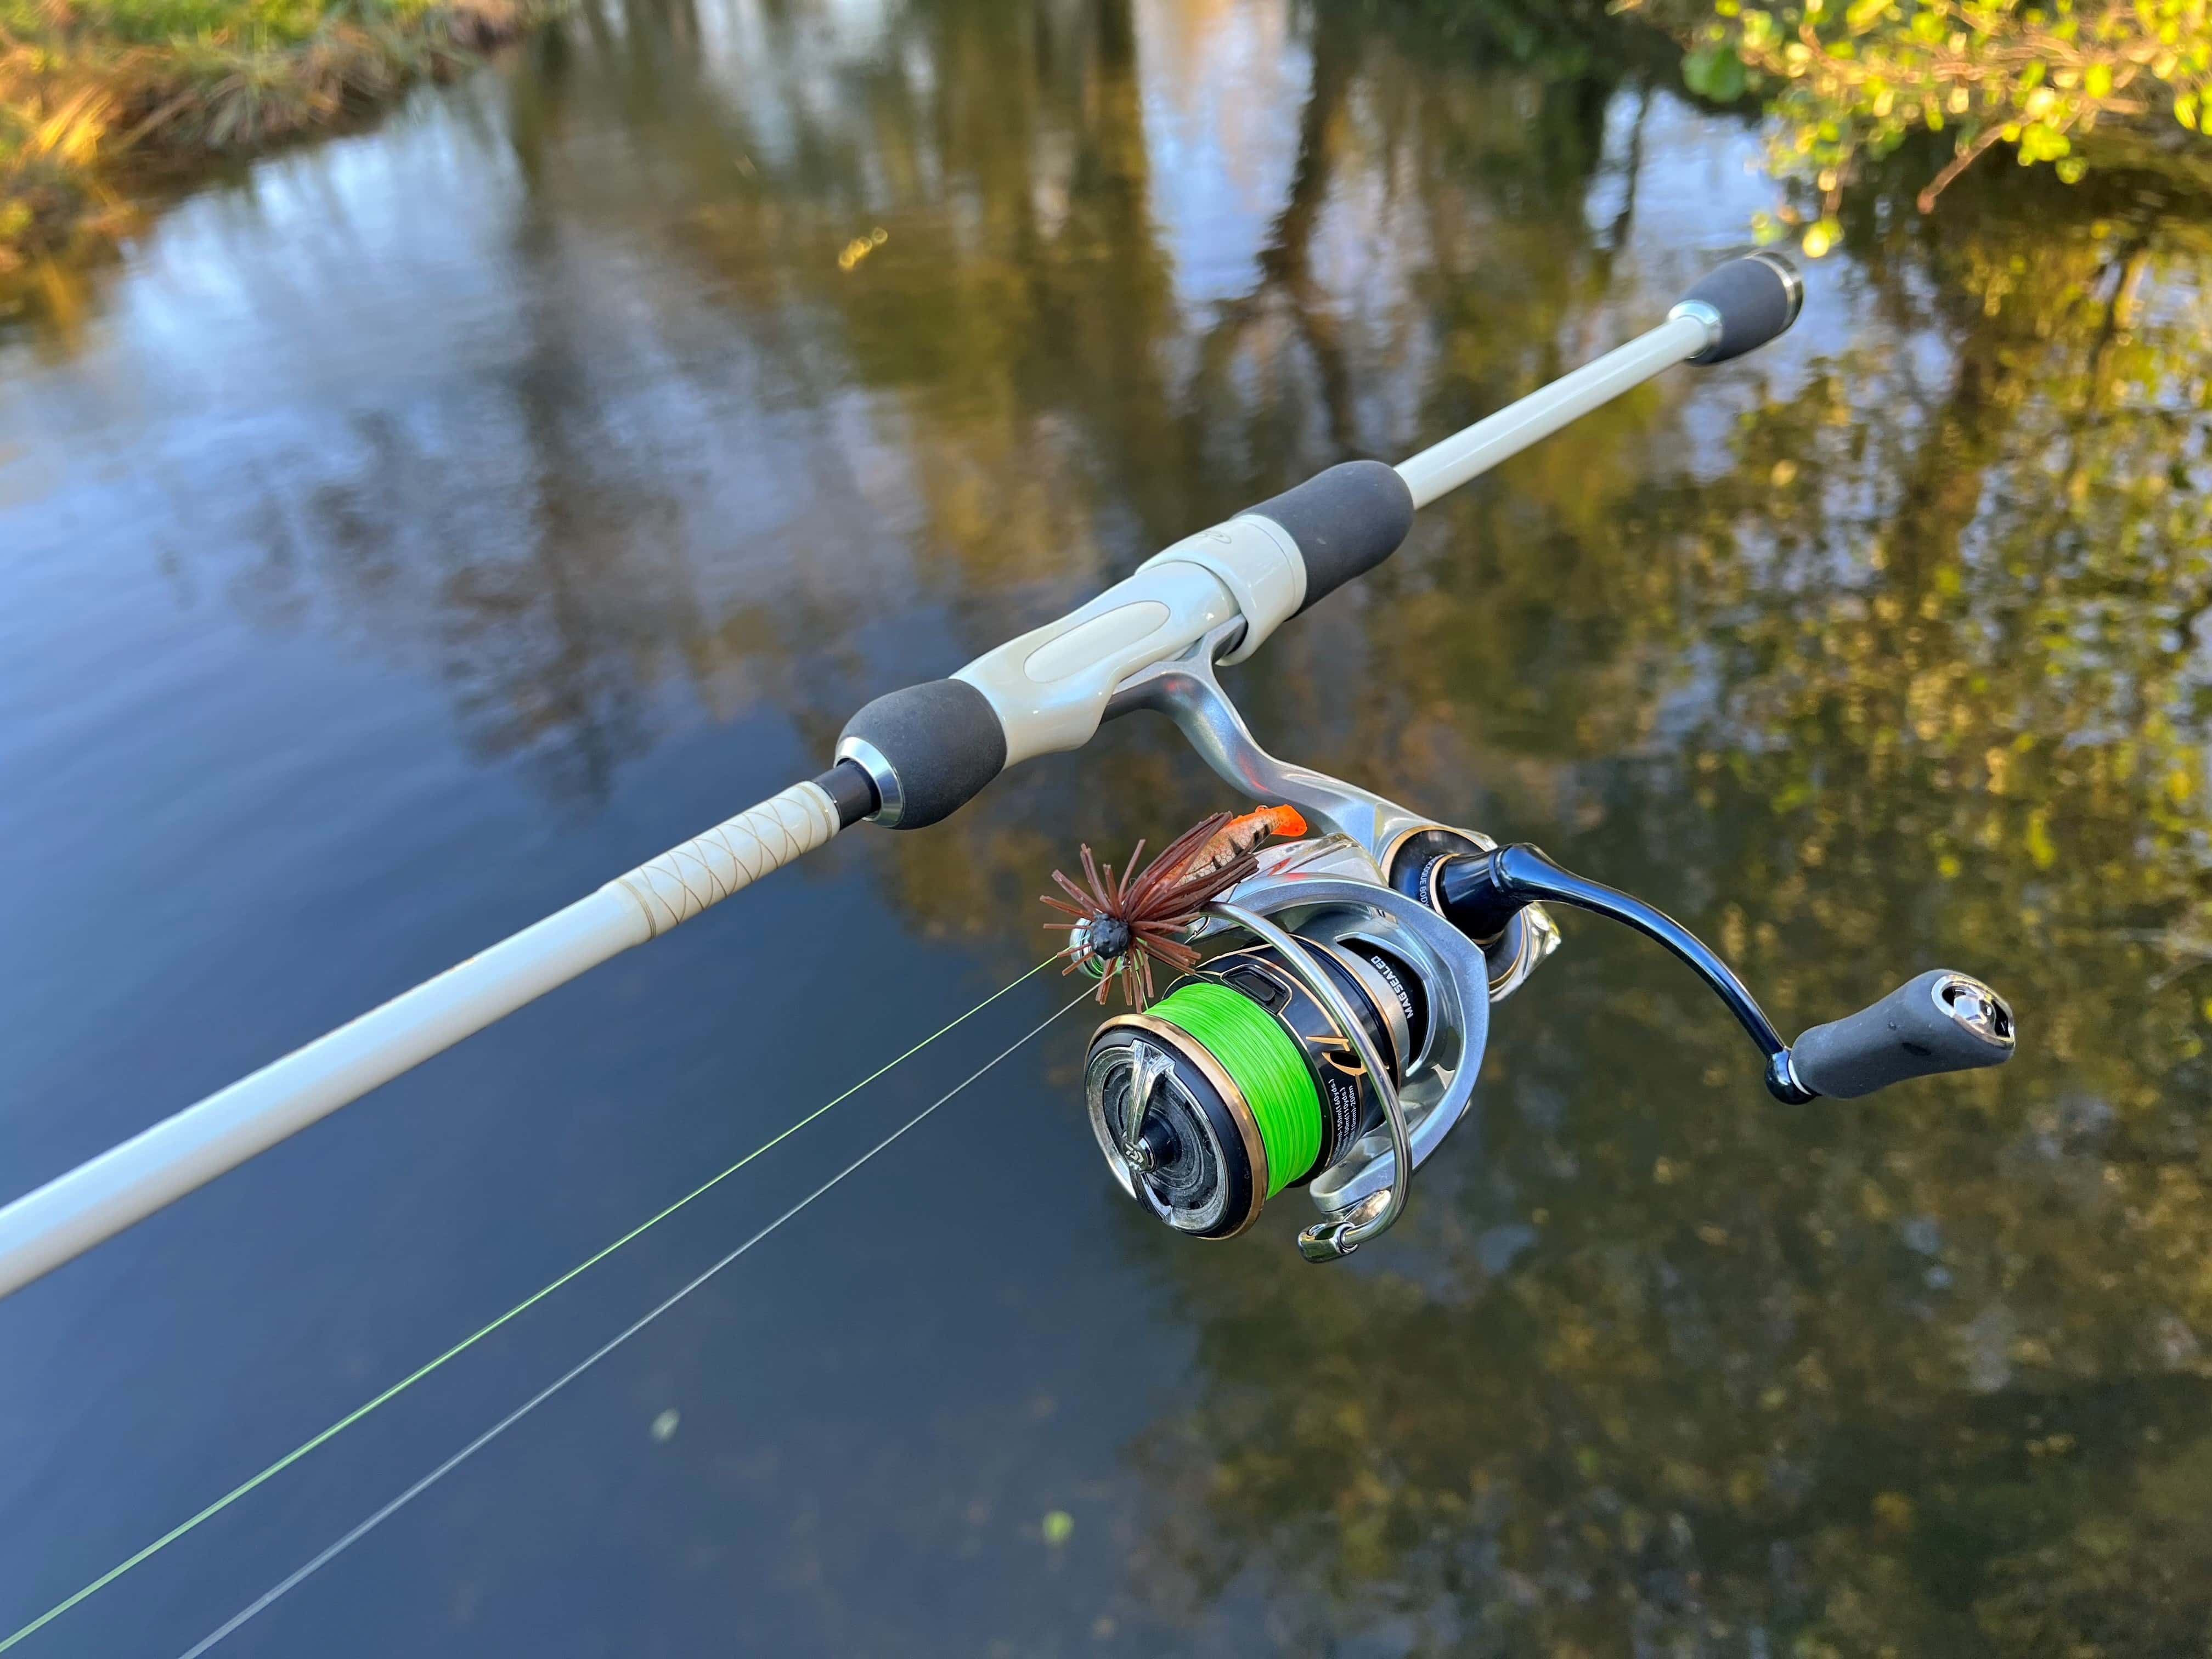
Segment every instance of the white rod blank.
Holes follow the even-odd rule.
[[[151,1127],[0,1210],[0,1295],[4,1295],[554,988],[649,936],[643,915],[629,896],[610,885],[591,895]]]
[[[574,903],[0,1208],[0,1297],[7,1294],[359,1097],[593,967],[665,932],[768,872],[823,844],[838,831],[838,813],[825,793],[811,781],[793,787],[615,880]]]
[[[159,1208],[599,963],[673,927],[837,834],[839,814],[825,792],[811,782],[798,785],[168,1119],[0,1209],[0,1297]],[[1661,371],[1708,349],[1715,326],[1686,306],[1659,327],[1413,457],[1397,467],[1419,507]]]
[[[1711,324],[1686,308],[1670,317],[1668,321],[1399,464],[1396,469],[1412,492],[1415,508],[1424,507],[1565,425],[1659,373],[1706,349],[1715,337]]]

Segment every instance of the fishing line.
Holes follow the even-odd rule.
[[[1058,957],[1042,962],[720,1172],[280,1458],[0,1641],[0,1653],[4,1653],[274,1477],[733,1175],[856,1093],[1026,981]]]
[[[745,1253],[871,1160],[1091,995],[1086,988],[756,1233],[374,1512],[190,1649],[180,1658],[197,1659],[305,1580],[499,1436],[724,1270]]]
[[[1220,1062],[1244,1095],[1268,1156],[1268,1198],[1310,1170],[1322,1150],[1322,1122],[1319,1093],[1297,1045],[1267,1011],[1230,986],[1200,980],[1186,983],[1152,1007],[1152,1016],[1197,1038]]]

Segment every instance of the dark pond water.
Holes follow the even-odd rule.
[[[1923,222],[1875,189],[1782,347],[1726,370],[1664,378],[1431,512],[1391,567],[1283,632],[1237,686],[1274,746],[1650,895],[1725,945],[1792,1030],[1940,961],[2008,988],[2028,1033],[2012,1067],[1852,1104],[1777,1109],[1723,1012],[1654,951],[1592,922],[1498,1018],[1482,1102],[1389,1243],[1327,1272],[1295,1258],[1296,1200],[1230,1247],[1193,1247],[1129,1211],[1101,1171],[1072,1091],[1081,1030],[1056,1030],[226,1644],[239,1654],[2154,1654],[2203,1651],[2212,1602],[2212,1154],[2204,1135],[2212,998],[2204,270],[2212,209],[2155,171],[2063,188],[1992,170]],[[1066,608],[1166,542],[1348,454],[1397,457],[1649,325],[1768,200],[1750,127],[1682,101],[1664,62],[1586,17],[1211,0],[633,4],[586,7],[482,76],[181,202],[116,266],[53,286],[0,332],[0,1190],[18,1192],[818,765],[848,710]],[[0,1632],[15,1627],[1034,961],[1039,880],[1075,843],[1170,833],[1222,798],[1164,728],[1132,721],[920,836],[857,832],[722,911],[562,991],[0,1306]],[[179,1652],[1054,1006],[1042,983],[1006,1002],[21,1646],[26,1656]]]

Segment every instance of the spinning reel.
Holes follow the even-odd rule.
[[[1666,946],[1717,994],[1764,1054],[1767,1090],[1784,1103],[1855,1097],[1911,1078],[2001,1064],[2014,1051],[2014,1017],[2003,999],[1978,980],[1942,969],[1922,974],[1867,1009],[1785,1042],[1734,971],[1691,933],[1644,901],[1563,870],[1537,850],[1430,822],[1371,793],[1266,754],[1213,675],[1215,655],[1235,642],[1234,624],[1121,685],[1109,715],[1146,707],[1170,715],[1219,775],[1253,799],[1288,803],[1321,834],[1261,849],[1252,872],[1211,901],[1186,938],[1206,955],[1150,1007],[1108,1018],[1091,1038],[1085,1073],[1090,1123],[1115,1179],[1131,1197],[1176,1231],[1214,1240],[1241,1233],[1285,1188],[1304,1185],[1323,1217],[1297,1240],[1308,1261],[1337,1260],[1387,1229],[1403,1213],[1411,1176],[1469,1110],[1486,1040],[1490,1005],[1515,990],[1560,942],[1546,906],[1564,904],[1613,918]],[[1120,924],[1092,919],[1072,930],[1071,949],[1105,957],[1129,948]]]

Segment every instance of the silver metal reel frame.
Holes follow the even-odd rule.
[[[1210,631],[1180,657],[1150,666],[1121,683],[1107,704],[1107,719],[1143,708],[1168,715],[1212,770],[1254,801],[1292,803],[1311,821],[1352,838],[1379,861],[1387,849],[1405,834],[1437,825],[1382,797],[1317,771],[1281,761],[1261,748],[1216,676],[1215,660],[1236,644],[1244,627],[1241,618]]]
[[[1216,663],[1238,644],[1244,625],[1240,618],[1212,629],[1174,659],[1153,665],[1123,681],[1110,697],[1103,717],[1109,720],[1143,708],[1168,716],[1214,772],[1251,800],[1292,804],[1316,826],[1351,838],[1376,862],[1378,876],[1401,841],[1423,830],[1441,830],[1466,836],[1485,850],[1495,848],[1495,841],[1482,833],[1438,823],[1358,786],[1274,757],[1259,744],[1216,674]],[[1559,944],[1559,929],[1541,905],[1531,904],[1521,914],[1511,963],[1492,977],[1486,966],[1485,979],[1492,1002],[1512,994]]]
[[[1362,1138],[1351,1152],[1316,1176],[1308,1190],[1325,1219],[1300,1233],[1299,1249],[1310,1261],[1337,1260],[1392,1225],[1402,1213],[1413,1170],[1437,1149],[1470,1107],[1486,1042],[1489,1003],[1486,960],[1480,948],[1428,908],[1383,885],[1343,876],[1293,872],[1253,878],[1208,908],[1212,914],[1267,942],[1351,1038],[1384,1113],[1387,1128]],[[1393,943],[1410,951],[1437,1005],[1431,1009],[1431,1028],[1455,1035],[1456,1052],[1433,1053],[1419,1079],[1409,1078],[1407,1093],[1419,1093],[1411,1112],[1363,1025],[1311,953],[1271,916],[1345,908],[1377,914],[1392,925]]]

